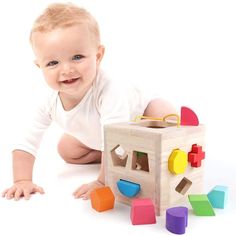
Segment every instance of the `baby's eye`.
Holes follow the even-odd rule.
[[[84,57],[81,55],[74,55],[72,58],[72,60],[80,60]]]
[[[48,67],[53,66],[58,64],[58,61],[51,61],[45,65]]]

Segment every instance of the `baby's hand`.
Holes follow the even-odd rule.
[[[22,197],[24,197],[26,201],[27,200],[29,199],[31,194],[38,192],[42,194],[44,193],[44,189],[32,183],[31,181],[27,180],[23,180],[15,183],[12,187],[7,189],[2,193],[2,197],[6,197],[4,198],[9,199],[15,198],[13,199],[18,200]]]
[[[97,180],[92,182],[91,182],[87,184],[84,184],[78,188],[76,190],[73,194],[75,198],[83,198],[81,199],[86,200],[90,198],[90,194],[93,190],[97,188],[104,187],[104,184],[101,182]]]

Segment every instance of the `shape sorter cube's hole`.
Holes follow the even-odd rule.
[[[185,176],[176,187],[175,190],[181,194],[183,195],[188,191],[192,184],[192,183],[189,179],[188,180]]]
[[[122,146],[118,145],[116,146],[111,150],[111,154],[114,167],[115,166],[120,166],[125,167],[127,162],[128,155],[124,149],[123,150]]]
[[[141,120],[141,121],[136,123],[136,125],[148,128],[164,128],[172,126],[176,126],[176,123],[164,122],[165,121],[149,120]]]
[[[140,170],[144,171],[149,172],[149,165],[148,158],[148,154],[143,152],[138,151],[134,151],[133,153],[132,164],[132,169],[135,170]]]

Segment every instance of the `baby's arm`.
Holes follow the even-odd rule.
[[[90,198],[90,194],[93,190],[97,188],[102,187],[105,185],[105,178],[104,161],[104,152],[102,152],[101,165],[99,174],[97,180],[94,181],[87,184],[84,184],[78,188],[77,188],[73,194],[75,198],[83,198],[81,199],[86,200]]]
[[[2,194],[2,196],[8,198],[6,199],[10,199],[15,198],[13,199],[17,200],[21,197],[25,197],[23,198],[28,199],[30,198],[30,194],[38,192],[42,194],[44,193],[44,190],[40,187],[34,184],[33,185],[32,178],[33,167],[35,159],[33,155],[21,150],[14,150],[13,153],[13,173],[14,185],[9,188],[5,190]]]
[[[36,111],[32,114],[34,114],[32,121],[23,133],[23,137],[13,145],[14,150],[12,154],[13,162],[13,178],[14,182],[12,186],[4,191],[2,194],[3,197],[10,199],[14,198],[16,200],[23,196],[25,199],[29,199],[31,194],[37,192],[44,193],[43,189],[32,182],[33,168],[34,163],[36,154],[45,131],[50,125],[52,121],[51,114],[52,107],[55,101],[57,94],[49,92],[51,93],[44,98],[42,103],[38,106],[36,106]]]

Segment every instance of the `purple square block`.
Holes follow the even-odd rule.
[[[184,234],[185,232],[185,228],[187,227],[188,219],[188,208],[184,207],[175,207],[167,209],[166,214],[166,228],[171,232],[177,234]]]

